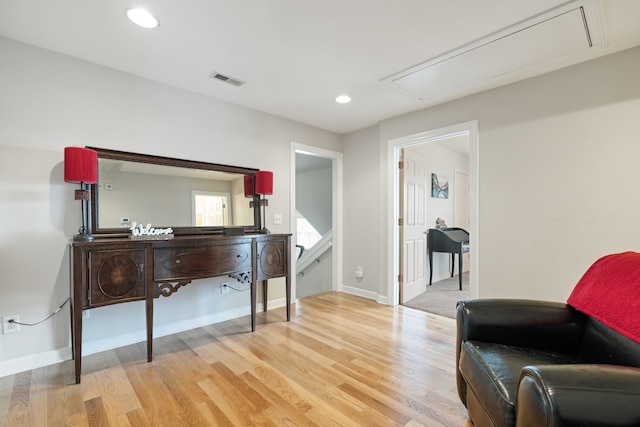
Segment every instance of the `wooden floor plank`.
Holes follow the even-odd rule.
[[[72,361],[0,378],[0,426],[202,426],[382,426],[425,427],[437,426],[472,427],[458,398],[455,381],[455,320],[403,307],[388,307],[367,299],[341,293],[330,292],[300,299],[292,308],[291,322],[286,322],[284,308],[259,313],[256,332],[252,334],[248,317],[203,327],[154,340],[154,361],[147,363],[144,342],[84,357],[82,383],[75,386]]]
[[[7,425],[17,426],[27,426],[32,424],[34,415],[30,410],[30,389],[32,372],[30,371],[16,374],[13,382],[13,386],[9,398],[7,421]],[[33,406],[36,406],[35,401]]]
[[[113,425],[109,423],[109,415],[103,403],[102,397],[98,396],[85,401],[85,405],[88,419],[89,419],[89,425],[92,425],[104,427],[108,427]]]

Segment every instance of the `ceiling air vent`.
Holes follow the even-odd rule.
[[[238,87],[241,86],[247,82],[241,80],[230,77],[216,72],[214,72],[208,77],[219,80]]]

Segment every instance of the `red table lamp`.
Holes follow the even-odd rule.
[[[98,161],[97,152],[90,149],[78,147],[66,147],[64,150],[64,178],[65,182],[80,183],[81,188],[75,191],[75,200],[81,200],[82,212],[82,225],[78,230],[79,234],[74,236],[74,240],[89,241],[93,240],[90,213],[90,204],[91,194],[88,188],[88,184],[96,184],[98,176]]]
[[[255,194],[261,196],[261,198],[258,205],[262,207],[262,228],[261,232],[265,234],[269,234],[269,230],[266,227],[265,207],[268,206],[268,201],[264,196],[273,194],[273,172],[267,171],[257,171],[255,177]]]

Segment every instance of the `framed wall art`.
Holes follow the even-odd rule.
[[[449,180],[447,176],[439,174],[433,173],[431,175],[431,184],[432,188],[431,195],[432,198],[449,199]]]

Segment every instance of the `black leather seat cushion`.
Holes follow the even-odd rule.
[[[497,427],[515,425],[515,407],[519,377],[523,367],[529,365],[551,365],[579,363],[576,357],[559,353],[546,352],[529,348],[513,346],[470,340],[462,343],[460,351],[460,358],[459,369],[467,384],[467,394],[472,393],[471,399],[481,405],[487,417],[497,423]],[[505,424],[499,424],[501,420]]]

